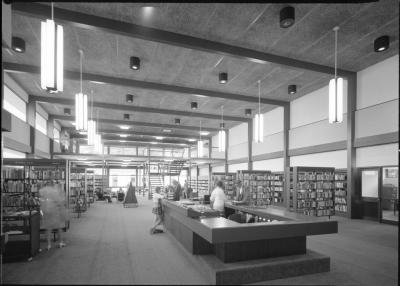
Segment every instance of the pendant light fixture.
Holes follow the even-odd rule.
[[[95,144],[96,126],[96,122],[93,117],[93,89],[91,92],[91,118],[88,122],[88,145],[93,145]]]
[[[98,132],[98,126],[96,126],[96,130],[94,138],[94,148],[96,153],[103,154],[103,145],[101,141],[101,136]],[[98,111],[97,109],[97,121],[99,121]]]
[[[223,106],[221,106],[221,122],[220,126],[221,130],[219,130],[219,140],[218,151],[221,152],[225,152],[225,145],[226,137],[226,133],[224,129],[223,114]]]
[[[197,153],[199,158],[203,157],[203,141],[201,139],[201,119],[200,121],[200,125],[199,140],[197,143]]]
[[[54,8],[52,2],[51,7],[51,19],[47,19],[45,22],[41,22],[41,88],[52,93],[63,92],[63,27],[60,25],[56,25],[54,21]]]
[[[260,80],[258,81],[259,99],[259,110],[258,114],[255,115],[254,122],[254,142],[257,143],[262,143],[263,141],[263,114],[261,114],[261,106],[260,101],[261,93]]]
[[[343,78],[337,76],[337,34],[339,27],[337,26],[332,29],[335,33],[335,73],[334,78],[330,80],[329,85],[329,123],[339,123],[343,121]]]
[[[83,94],[82,87],[82,65],[83,51],[79,49],[80,57],[80,93],[75,94],[75,112],[76,126],[76,130],[83,131],[87,131],[88,127],[88,110],[87,95]]]

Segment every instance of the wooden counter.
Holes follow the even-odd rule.
[[[257,213],[261,216],[273,217],[280,221],[270,222],[260,222],[248,224],[243,224],[232,221],[222,217],[206,218],[200,218],[196,219],[188,217],[188,207],[182,206],[179,202],[163,200],[165,212],[165,227],[183,244],[185,248],[193,254],[215,254],[218,258],[224,262],[231,262],[289,255],[302,254],[306,254],[306,236],[311,235],[315,235],[337,233],[338,229],[337,221],[314,217],[308,217],[293,213],[287,213],[285,210],[277,208],[257,209],[250,209],[243,206],[234,206],[226,203],[226,207],[250,213]]]

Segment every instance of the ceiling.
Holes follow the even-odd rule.
[[[398,53],[399,41],[399,8],[397,0],[386,0],[377,2],[356,4],[290,4],[296,11],[295,24],[287,29],[279,28],[279,11],[287,4],[175,3],[150,3],[154,7],[149,14],[148,4],[134,3],[54,3],[55,7],[191,36],[299,60],[332,67],[334,63],[334,26],[339,26],[338,43],[338,68],[356,72]],[[259,63],[241,58],[121,35],[64,24],[64,66],[66,71],[79,72],[79,49],[84,51],[83,72],[119,78],[249,96],[258,99],[257,81],[261,80],[261,97],[286,102],[296,99],[327,84],[331,75],[324,73],[271,63]],[[244,123],[249,119],[244,116],[244,108],[258,109],[257,99],[253,102],[223,98],[197,96],[193,94],[113,84],[100,84],[84,80],[83,91],[93,96],[95,102],[193,112],[190,116],[95,108],[93,115],[103,119],[122,120],[124,112],[130,114],[130,121],[159,124],[161,127],[134,125],[133,132],[161,134],[167,124],[173,125],[175,118],[181,118],[181,126],[188,126],[192,128],[170,128],[177,137],[188,137],[198,136],[200,120],[203,128],[219,128],[220,118],[197,118],[195,113],[220,114],[223,105],[224,115],[239,117]],[[26,42],[26,51],[22,55],[2,48],[3,61],[40,67],[40,19],[13,11],[12,20],[13,36],[22,37]],[[40,89],[40,75],[36,73],[11,73],[12,77],[31,95],[72,99],[80,87],[78,79],[64,78],[64,92],[51,95]],[[378,54],[373,51],[373,40],[382,35],[390,35],[390,49]],[[63,115],[63,107],[70,107],[74,116],[74,109],[72,105],[40,103],[50,115]],[[136,71],[129,68],[129,59],[132,55],[141,58],[141,69]],[[101,123],[99,128],[120,133],[119,124]],[[228,72],[228,84],[218,84],[218,72]],[[289,84],[297,84],[297,94],[288,96],[287,88]],[[199,108],[195,112],[190,109],[190,101],[198,101]],[[241,122],[226,119],[226,127],[231,128]],[[127,93],[135,95],[132,104],[124,102]],[[274,109],[276,105],[262,104],[262,112]],[[58,120],[63,127],[72,127],[69,120]],[[19,3],[18,5],[32,5],[29,3]]]

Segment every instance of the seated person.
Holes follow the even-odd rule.
[[[237,205],[244,204],[248,204],[250,201],[250,189],[248,186],[244,186],[242,181],[238,179],[236,189],[237,189],[236,193],[236,197],[233,203]]]

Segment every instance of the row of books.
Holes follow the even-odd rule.
[[[313,181],[317,180],[318,181],[322,181],[326,180],[330,181],[334,180],[334,174],[325,172],[327,173],[318,174],[315,172],[309,172],[305,173],[299,173],[298,176],[298,180],[301,181],[305,181],[305,180],[309,181]]]
[[[298,182],[297,187],[300,189],[331,189],[334,187],[334,183],[332,182]]]

